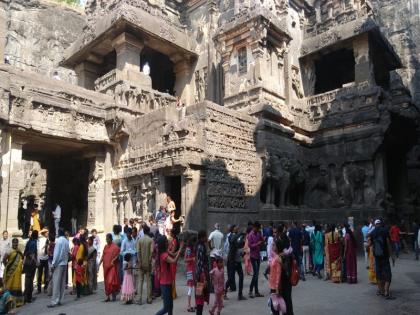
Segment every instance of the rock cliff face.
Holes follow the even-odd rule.
[[[385,35],[391,42],[402,61],[404,68],[401,72],[404,82],[411,92],[415,104],[420,108],[420,0],[375,0],[373,2],[375,13]]]
[[[0,0],[0,32],[2,29],[2,24],[6,29],[4,55],[10,59],[10,63],[20,68],[37,72],[51,77],[54,71],[58,71],[60,78],[71,83],[75,83],[75,76],[73,71],[57,67],[63,56],[63,51],[82,34],[82,30],[85,25],[85,19],[82,13],[74,9],[64,5],[44,0]],[[0,48],[2,45],[2,39],[0,36]]]

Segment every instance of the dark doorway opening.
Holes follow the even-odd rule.
[[[388,193],[392,196],[392,200],[397,208],[405,203],[409,193],[407,165],[407,154],[416,142],[416,133],[415,124],[409,119],[391,113],[391,125],[387,132],[385,139],[386,168]]]
[[[316,76],[315,89],[315,94],[320,94],[340,88],[345,84],[350,83],[355,81],[355,61],[353,51],[353,49],[346,49],[344,48],[324,55],[319,59],[315,61]]]
[[[30,152],[23,150],[23,160],[25,160],[27,165],[38,164],[42,170],[46,173],[46,178],[40,182],[45,183],[45,190],[40,194],[35,194],[29,198],[21,195],[24,199],[28,200],[28,206],[33,200],[38,202],[40,207],[40,213],[41,225],[49,228],[50,232],[54,230],[54,225],[52,212],[55,208],[55,203],[59,204],[62,210],[61,217],[60,226],[71,232],[71,219],[76,217],[77,225],[86,226],[88,215],[88,188],[89,170],[90,164],[88,159],[82,159]],[[39,179],[39,170],[35,173],[33,167],[25,171],[25,175],[37,187]]]
[[[181,176],[168,176],[166,177],[165,178],[165,186],[166,194],[171,197],[174,202],[175,202],[176,208],[176,218],[178,218],[181,214],[181,205],[182,207],[181,200]]]
[[[152,80],[152,88],[155,90],[172,95],[174,95],[175,76],[174,71],[174,65],[169,57],[159,52],[148,47],[145,47],[142,51],[140,58],[141,62],[141,69],[143,69],[144,64],[148,62],[150,69],[150,76]]]

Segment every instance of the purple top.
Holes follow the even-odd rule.
[[[264,240],[261,233],[259,232],[254,232],[253,230],[249,233],[248,238],[248,245],[250,249],[250,257],[256,259],[260,259],[260,248],[262,243],[259,244],[259,242],[264,241]]]

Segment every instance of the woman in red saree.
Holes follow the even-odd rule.
[[[339,236],[338,232],[335,231],[335,225],[330,225],[329,232],[325,234],[325,236],[326,270],[325,270],[329,277],[332,282],[337,283],[341,282],[342,261],[341,254],[341,240]]]
[[[120,290],[120,286],[118,270],[119,270],[119,260],[120,248],[113,243],[112,235],[107,233],[106,240],[107,246],[106,244],[104,248],[102,257],[99,265],[103,264],[104,275],[105,293],[108,298],[104,301],[109,303],[110,299],[111,295],[114,302],[117,294]]]
[[[353,233],[348,224],[346,224],[345,227],[346,232],[345,239],[344,260],[345,258],[346,266],[347,282],[350,283],[357,283],[357,257],[356,252],[357,248],[357,244],[354,237]]]

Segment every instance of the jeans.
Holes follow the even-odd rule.
[[[368,243],[366,242],[365,241],[363,245],[364,247],[364,253],[365,263],[367,267],[369,266],[368,257]]]
[[[401,247],[400,243],[397,241],[393,241],[392,244],[393,244],[393,248],[395,252],[397,259],[399,256],[399,255]]]
[[[163,301],[163,308],[155,314],[158,315],[162,315],[166,314],[171,315],[173,314],[173,309],[172,290],[172,285],[162,285],[161,283],[160,287]]]
[[[304,271],[305,273],[310,271],[310,255],[309,246],[305,245],[303,247],[303,261]]]
[[[231,291],[236,291],[235,274],[235,262],[233,261],[228,261],[227,264],[227,274],[228,278],[225,285],[225,293],[230,288]]]
[[[48,259],[44,260],[40,260],[40,263],[38,267],[37,274],[37,288],[38,292],[41,292],[42,284],[42,278],[44,275],[44,290],[47,290],[49,281],[49,270]]]
[[[305,270],[303,263],[303,258],[302,253],[296,256],[296,257],[299,268],[300,274],[301,279],[305,279],[305,275],[304,268]]]
[[[243,287],[244,275],[243,271],[242,264],[241,262],[236,262],[234,263],[233,276],[233,280],[235,283],[235,273],[237,273],[239,278],[239,284],[238,293],[238,297],[242,297],[243,295],[242,290],[243,292]]]
[[[55,233],[57,235],[59,229],[60,219],[61,218],[56,218],[55,220],[54,218]]]
[[[253,274],[250,286],[250,288],[249,292],[252,293],[255,287],[255,292],[256,294],[259,293],[258,286],[258,281],[260,265],[260,259],[252,258],[251,257],[251,261],[253,272]]]
[[[29,266],[25,272],[25,287],[24,296],[25,302],[30,303],[32,300],[33,286],[34,276],[35,278],[36,267],[34,266]]]

